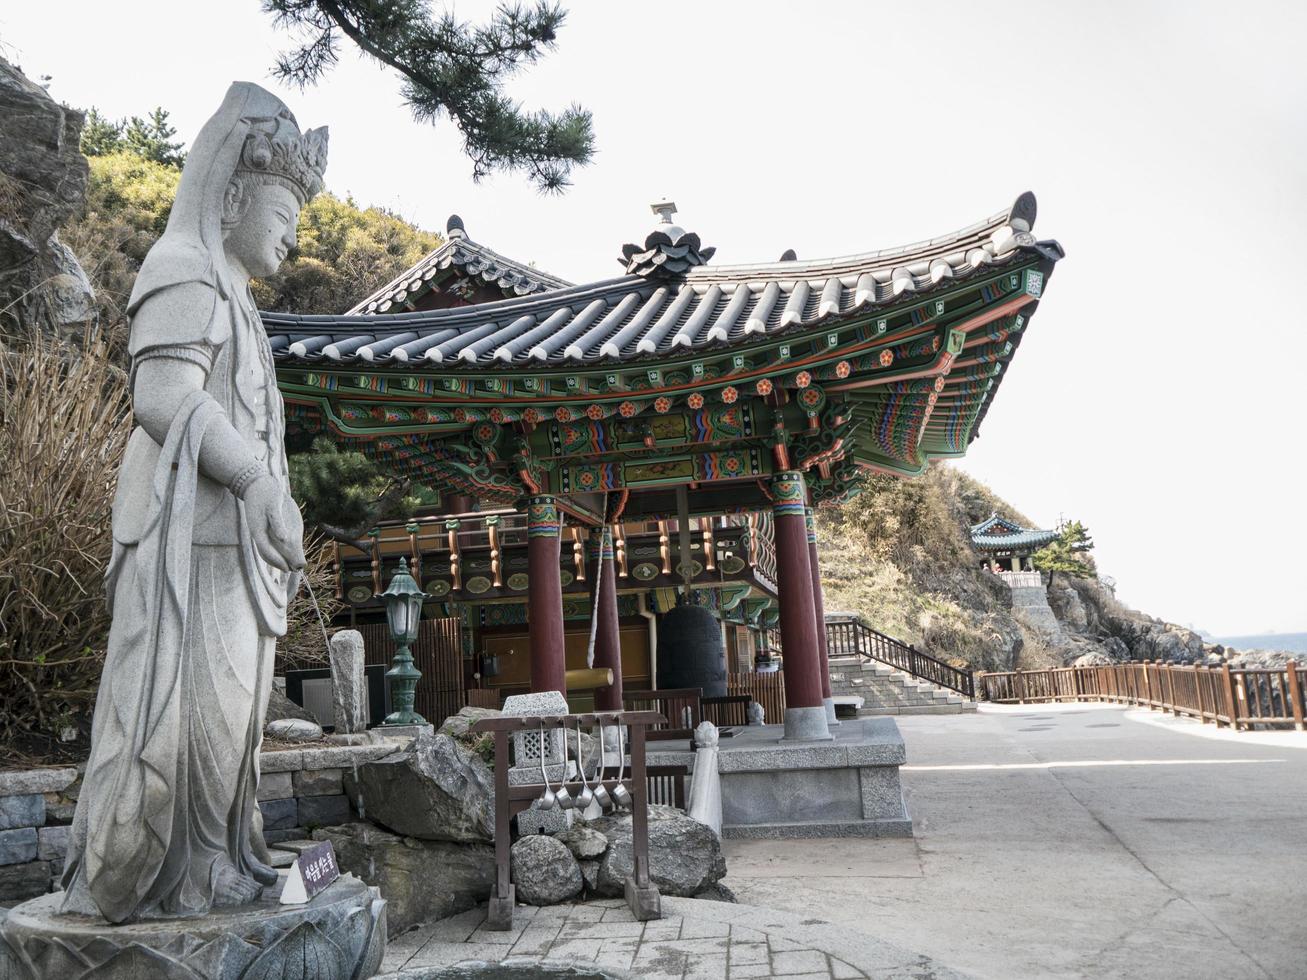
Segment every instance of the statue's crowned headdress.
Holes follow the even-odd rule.
[[[236,171],[236,175],[250,175],[262,180],[272,180],[292,190],[304,204],[322,189],[328,149],[327,127],[316,128],[302,134],[294,116],[285,108],[274,116],[248,119],[250,130],[244,141]]]

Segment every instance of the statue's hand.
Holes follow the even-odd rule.
[[[244,501],[253,539],[256,549],[264,560],[275,567],[285,571],[302,568],[305,563],[302,541],[302,521],[293,503],[283,489],[279,481],[269,473],[258,478],[246,491]],[[290,518],[289,509],[295,510],[294,518]]]

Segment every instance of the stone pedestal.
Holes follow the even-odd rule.
[[[63,893],[50,894],[15,907],[0,923],[0,980],[141,980],[145,978],[185,978],[189,980],[259,980],[292,976],[304,980],[362,980],[377,974],[386,945],[385,903],[378,890],[347,874],[303,906],[281,906],[276,899],[281,887],[261,901],[192,918],[154,919],[114,926],[96,916],[57,913]]]

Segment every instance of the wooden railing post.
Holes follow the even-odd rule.
[[[1026,704],[1025,700],[1026,688],[1024,675],[1022,670],[1018,669],[1016,672],[1014,687],[1016,690],[1019,704]]]
[[[1230,667],[1227,661],[1222,667],[1223,683],[1231,727],[1235,731],[1239,731],[1239,710],[1234,681]]]
[[[1288,676],[1288,692],[1291,703],[1291,712],[1295,729],[1302,732],[1305,728],[1303,694],[1296,661],[1291,660],[1285,665]]]
[[[460,521],[456,518],[448,518],[445,523],[450,555],[450,571],[453,591],[458,591],[462,589],[461,576],[461,556],[459,538]]]

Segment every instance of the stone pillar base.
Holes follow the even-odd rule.
[[[385,902],[377,890],[351,875],[344,875],[305,905],[279,905],[279,885],[265,890],[266,898],[244,906],[217,909],[201,917],[148,919],[114,926],[95,916],[57,913],[64,893],[50,894],[15,907],[0,924],[0,976],[7,980],[95,976],[96,980],[138,980],[145,977],[185,977],[200,980],[230,980],[248,977],[295,977],[307,980],[348,980],[373,976],[379,970],[386,944]]]
[[[827,741],[832,739],[827,721],[826,707],[822,706],[785,708],[783,741]]]
[[[828,726],[836,726],[841,724],[836,715],[835,706],[833,697],[825,697],[823,700],[823,706],[826,714],[826,718]]]

